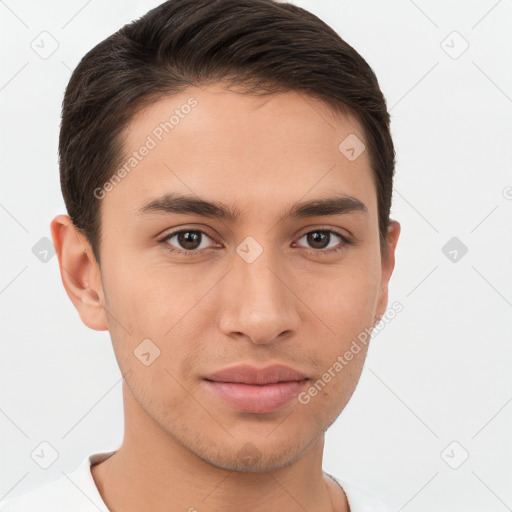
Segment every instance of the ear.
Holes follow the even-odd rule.
[[[95,330],[108,330],[108,325],[106,312],[103,306],[104,302],[104,295],[100,268],[92,252],[92,248],[84,235],[72,222],[68,215],[58,215],[51,223],[51,230],[53,242],[57,252],[62,282],[68,295],[78,312],[84,324]]]
[[[388,284],[395,266],[395,251],[400,233],[401,227],[398,221],[390,220],[390,223],[388,227],[387,240],[387,254],[382,260],[381,286],[378,301],[376,314],[378,319],[379,319],[383,316],[388,304]]]

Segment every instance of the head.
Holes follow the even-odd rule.
[[[58,253],[64,286],[85,324],[93,329],[110,331],[115,354],[134,405],[131,414],[146,415],[167,437],[214,466],[245,472],[283,467],[296,461],[331,425],[350,399],[362,370],[367,343],[339,369],[340,359],[385,310],[400,225],[389,219],[395,162],[387,109],[375,75],[363,58],[320,19],[298,7],[269,0],[170,0],[119,30],[87,53],[73,73],[65,93],[59,145],[61,185],[69,216],[58,216],[52,223],[52,233]],[[292,366],[310,379],[301,396],[272,412],[244,412],[221,401],[204,380],[216,371],[241,363],[261,367],[276,363]],[[249,441],[258,449],[258,457],[240,456]],[[317,392],[307,392],[317,382]]]

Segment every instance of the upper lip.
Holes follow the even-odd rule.
[[[240,365],[227,368],[216,372],[204,378],[211,381],[264,385],[280,382],[291,381],[298,381],[306,379],[308,377],[299,371],[284,365],[275,364],[264,368],[258,368],[248,365]]]

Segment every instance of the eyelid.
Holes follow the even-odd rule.
[[[197,232],[207,236],[211,240],[216,244],[220,244],[216,239],[216,237],[211,235],[208,230],[202,227],[189,227],[185,226],[169,232],[163,235],[157,239],[157,242],[162,243],[167,243],[169,239],[180,233],[185,232]],[[176,248],[171,249],[176,252],[189,253],[195,253],[199,254],[205,251],[212,249],[212,247],[199,250],[188,250]]]
[[[299,238],[307,234],[312,232],[319,231],[333,232],[338,235],[345,239],[352,240],[353,236],[351,232],[345,229],[337,227],[331,226],[314,226],[313,227],[309,226],[303,231],[299,231],[300,235],[295,235]]]
[[[206,235],[211,239],[216,241],[216,235],[213,235],[210,229],[205,226],[201,225],[200,227],[194,225],[190,226],[185,225],[184,227],[175,228],[170,230],[166,230],[163,235],[157,235],[157,240],[160,241],[164,240],[172,236],[182,232],[193,231],[199,232]]]

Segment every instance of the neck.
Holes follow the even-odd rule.
[[[125,411],[125,429],[123,443],[116,453],[103,462],[92,467],[91,472],[104,502],[110,510],[122,510],[126,512],[149,510],[156,512],[204,512],[214,510],[233,512],[243,509],[255,512],[270,512],[314,510],[320,512],[348,512],[348,506],[343,491],[322,472],[323,436],[314,442],[299,460],[283,469],[255,473],[231,471],[217,467],[201,459],[160,428],[142,409],[123,382],[123,391]]]

